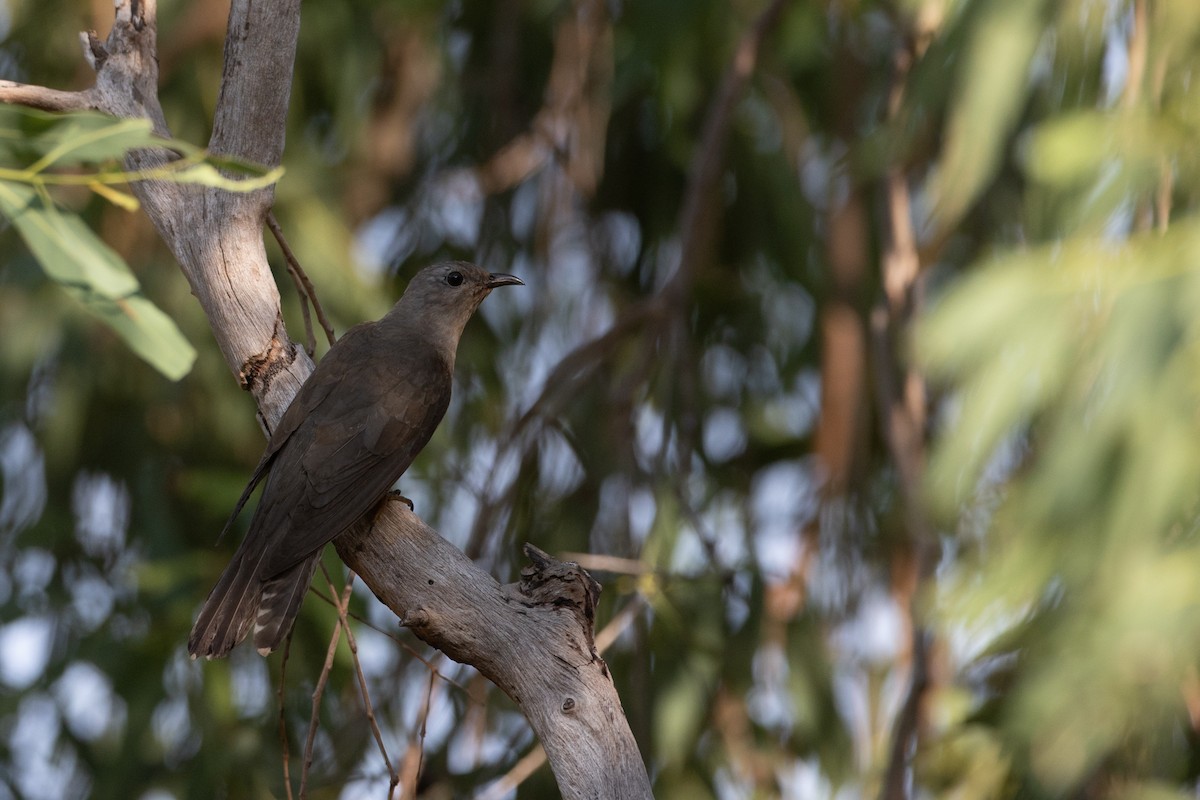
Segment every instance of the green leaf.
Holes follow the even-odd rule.
[[[183,335],[172,319],[146,298],[140,295],[114,300],[72,291],[88,310],[102,319],[124,339],[130,349],[169,379],[177,381],[189,373],[196,358],[196,351]]]
[[[14,106],[0,106],[0,165],[0,172],[10,181],[34,185],[65,184],[85,184],[112,202],[116,196],[98,187],[107,184],[153,179],[208,186],[236,192],[253,191],[267,187],[279,180],[284,171],[280,167],[270,168],[225,155],[217,156],[184,141],[155,135],[148,119],[121,119],[94,112],[52,114]],[[181,157],[145,172],[131,172],[112,167],[102,168],[92,175],[47,173],[53,167],[77,167],[81,165],[118,163],[130,149],[161,147],[178,153]]]
[[[1093,179],[1118,151],[1118,127],[1110,115],[1094,111],[1087,111],[1063,115],[1041,125],[1035,130],[1026,153],[1026,169],[1033,179],[1055,186],[1069,185]]]
[[[663,685],[656,699],[654,718],[655,751],[665,764],[674,765],[683,763],[703,728],[703,722],[709,711],[712,693],[716,683],[716,664],[708,655],[694,650],[691,656],[678,664],[678,670]]]
[[[87,119],[75,116],[66,118],[62,125],[56,127],[35,141],[44,154],[30,169],[38,172],[58,164],[71,165],[81,163],[93,163],[122,158],[129,149],[161,145],[162,140],[153,136],[151,122],[147,119],[117,119],[101,116],[97,119]]]
[[[77,287],[106,298],[115,299],[129,295],[139,290],[139,283],[119,255],[100,240],[76,215],[58,210],[41,198],[32,187],[0,180],[0,212],[11,221],[49,277],[62,284]]]
[[[0,154],[19,161],[28,160],[31,155],[46,162],[38,168],[43,169],[54,164],[75,164],[121,158],[128,149],[139,147],[161,146],[164,140],[153,135],[151,122],[147,119],[121,119],[96,112],[84,111],[67,114],[54,114],[12,105],[0,106]]]
[[[998,172],[1011,131],[1016,124],[1031,86],[1029,67],[1042,34],[1044,0],[990,0],[976,19],[963,70],[949,114],[945,147],[931,185],[935,211],[943,228],[953,227]]]
[[[105,321],[123,338],[133,351],[170,379],[177,380],[189,372],[197,353],[168,316],[139,294],[140,284],[122,258],[95,235],[77,215],[54,208],[30,186],[0,181],[0,211],[10,220],[48,276],[60,284],[90,311]]]
[[[203,185],[226,190],[247,192],[268,187],[277,181],[283,175],[283,167],[267,170],[258,167],[259,173],[257,177],[236,178],[228,177],[210,163],[199,163],[170,174],[165,178],[177,183]]]
[[[225,172],[241,176],[246,178],[265,177],[269,175],[276,175],[276,181],[283,171],[281,167],[269,169],[261,165],[238,158],[234,156],[204,153],[205,163]]]

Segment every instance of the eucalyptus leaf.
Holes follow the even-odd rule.
[[[169,379],[177,381],[189,373],[198,354],[171,318],[145,297],[136,295],[114,300],[73,290],[72,294],[91,312],[103,320],[122,337],[131,350]]]
[[[232,191],[252,191],[268,187],[276,182],[283,173],[283,168],[263,171],[258,175],[241,178],[228,177],[210,163],[199,163],[171,174],[169,179],[177,183],[202,185]]]
[[[122,119],[91,111],[52,114],[18,106],[0,105],[0,165],[9,179],[34,184],[89,183],[87,176],[57,175],[46,171],[55,168],[107,164],[120,161],[130,149],[165,148],[180,156],[149,175],[129,173],[119,169],[101,168],[94,178],[107,183],[130,181],[149,177],[181,183],[199,184],[232,191],[254,191],[275,183],[283,173],[282,167],[270,168],[226,155],[213,155],[185,141],[156,135],[148,118]],[[98,191],[109,200],[113,199],[108,193]]]
[[[101,240],[75,214],[54,208],[30,186],[0,180],[0,212],[10,220],[48,276],[61,284],[76,287],[93,294],[111,299],[121,298],[138,291],[139,283],[121,257]]]
[[[966,60],[949,114],[945,146],[931,187],[935,211],[943,226],[954,226],[999,170],[1009,134],[1015,126],[1031,86],[1029,72],[1043,22],[1046,0],[987,0],[979,4],[981,18],[975,26],[965,56]]]
[[[15,156],[32,154],[48,160],[47,166],[52,164],[69,165],[98,162],[122,157],[127,150],[138,147],[160,146],[164,140],[153,135],[151,122],[147,119],[119,119],[99,112],[81,111],[64,114],[55,114],[13,105],[0,105],[0,154]]]
[[[177,380],[188,373],[197,354],[171,319],[138,292],[141,286],[122,258],[106,244],[75,214],[55,208],[29,186],[0,181],[0,211],[10,220],[48,276],[66,289],[91,311],[105,321],[125,340],[132,350],[170,379]]]

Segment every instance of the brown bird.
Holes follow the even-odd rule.
[[[457,346],[467,322],[493,288],[524,283],[510,274],[491,273],[461,261],[431,266],[417,273],[396,305],[381,320],[352,327],[325,355],[284,413],[226,526],[227,531],[257,485],[266,482],[247,534],[199,613],[188,642],[190,656],[223,657],[247,635],[253,622],[255,646],[263,656],[275,649],[290,631],[325,544],[372,511],[429,440],[448,407]]]

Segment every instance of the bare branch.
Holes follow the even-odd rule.
[[[678,270],[659,292],[630,307],[608,330],[574,348],[561,359],[544,382],[541,393],[512,427],[500,450],[523,447],[531,438],[522,436],[540,420],[553,419],[567,400],[578,395],[581,386],[632,336],[641,336],[647,341],[639,350],[639,360],[609,402],[619,405],[624,401],[632,409],[631,395],[658,363],[680,364],[687,337],[680,327],[684,318],[681,309],[703,260],[713,251],[718,217],[719,182],[724,169],[726,146],[735,111],[756,68],[758,52],[786,6],[788,0],[772,0],[741,39],[707,115],[702,140],[692,160],[687,190],[679,224],[683,247]],[[495,508],[507,504],[520,484],[511,481],[504,495],[495,498],[489,484],[482,494],[482,502],[465,549],[472,556],[482,551],[485,527]],[[651,343],[662,341],[667,355]],[[681,458],[687,449],[680,447]]]
[[[261,219],[269,207],[272,191],[238,194],[147,179],[130,187],[177,260],[209,319],[226,362],[235,376],[254,394],[264,422],[277,419],[313,366],[310,358],[299,352],[276,322],[280,319],[279,294],[269,272],[261,231]],[[245,61],[226,70],[230,91],[223,90],[216,115],[227,122],[221,152],[276,167],[281,152],[295,43],[296,0],[235,0],[234,10],[241,22],[230,34],[236,40],[226,57],[246,45],[246,37],[268,28],[274,32],[252,43],[257,65],[266,58],[271,66],[260,76],[250,73]],[[158,98],[156,0],[117,0],[114,25],[104,43],[85,33],[85,55],[96,70],[96,86],[76,94],[6,83],[0,86],[0,100],[56,108],[92,108],[123,118],[149,118],[156,133],[170,135]],[[126,167],[137,172],[157,166],[172,158],[165,150],[148,149],[129,152]],[[231,123],[252,108],[255,122],[262,130],[233,136]]]
[[[708,112],[700,142],[690,165],[690,174],[680,221],[680,235],[682,246],[679,269],[665,293],[677,304],[686,298],[702,262],[713,252],[717,233],[719,185],[725,166],[725,151],[737,105],[741,100],[757,65],[758,53],[767,35],[776,25],[788,0],[772,0],[738,42],[732,62],[726,71],[714,101]]]
[[[291,91],[295,49],[300,23],[300,0],[234,0],[231,6],[225,44],[224,65],[209,147],[212,152],[224,155],[235,155],[253,162],[273,166],[280,163],[284,145],[288,104]]]
[[[307,783],[313,759],[313,752],[317,730],[319,726],[319,716],[321,700],[331,672],[337,648],[343,628],[341,624],[334,626],[321,672],[312,695],[311,716],[305,746],[299,793],[300,800],[304,800],[307,795]],[[347,603],[352,586],[348,582],[338,603],[339,607]]]
[[[288,261],[288,272],[298,296],[305,330],[305,351],[311,359],[315,356],[316,348],[315,339],[308,302],[304,292],[304,287],[297,271],[292,268],[292,264]]]
[[[558,24],[555,34],[554,53],[542,107],[531,122],[528,130],[517,136],[474,171],[483,189],[489,195],[503,192],[522,182],[552,159],[562,167],[577,191],[586,196],[594,194],[603,165],[604,130],[609,114],[608,103],[602,92],[596,92],[592,84],[611,80],[611,24],[604,3],[597,0],[577,0],[572,13]]]
[[[286,672],[293,632],[289,632],[284,643],[281,660],[279,681],[276,694],[279,711],[278,726],[282,757],[283,780],[285,788],[287,800],[292,800],[293,795],[290,777],[290,748],[287,730],[285,700]]]
[[[384,630],[369,620],[352,612],[347,612],[348,618],[390,639],[407,652],[410,656],[424,665],[430,670],[436,673],[438,678],[444,682],[462,691],[471,702],[478,703],[484,702],[467,687],[438,670],[432,661],[424,656],[395,633]],[[336,600],[327,596],[314,587],[310,587],[310,593],[332,607],[337,608]]]
[[[418,782],[423,764],[424,749],[427,732],[428,716],[432,708],[433,694],[436,672],[431,670],[429,676],[429,681],[421,715],[421,723],[418,736],[416,765],[412,777],[412,796],[417,798]]]
[[[390,777],[390,787],[394,788],[398,781],[398,775],[391,762],[374,711],[373,704],[370,697],[369,688],[359,660],[357,644],[347,617],[348,604],[355,575],[351,571],[346,580],[341,601],[336,604],[339,620],[338,624],[344,629],[355,670],[368,722]],[[322,561],[320,568],[333,597],[337,597],[337,591],[327,569]]]
[[[290,247],[277,220],[272,212],[267,212],[266,223],[274,236],[285,258],[286,263],[299,297],[306,329],[307,351],[310,357],[314,354],[315,344],[308,307],[311,304],[326,335],[328,344],[332,346],[336,339],[332,326],[329,322],[320,303],[314,286]]]
[[[535,744],[533,748],[500,778],[488,786],[477,800],[499,800],[515,789],[547,762],[546,750],[539,744]],[[639,593],[595,636],[595,645],[598,652],[603,654],[612,643],[630,626],[644,605],[644,598]]]
[[[0,80],[0,102],[26,106],[46,111],[57,112],[77,111],[95,108],[95,98],[91,90],[79,92],[63,91],[5,80]]]
[[[479,794],[478,800],[502,800],[513,792],[526,780],[533,775],[546,763],[547,755],[540,743],[535,743],[531,750],[523,756],[502,776],[487,786],[485,790]]]

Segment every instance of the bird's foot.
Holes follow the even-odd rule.
[[[391,500],[397,500],[404,503],[408,506],[409,510],[415,513],[415,507],[413,501],[405,496],[398,490],[391,490],[388,494],[388,498]]]

